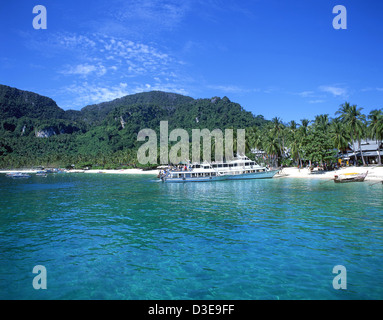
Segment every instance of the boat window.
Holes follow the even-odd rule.
[[[228,164],[224,164],[223,167],[228,167]]]

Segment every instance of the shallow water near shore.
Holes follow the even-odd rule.
[[[33,175],[30,179],[16,180],[0,176],[0,299],[9,299],[251,299],[383,299],[383,189],[381,184],[372,186],[368,183],[337,184],[313,179],[276,179],[175,184],[154,183],[155,176],[94,174],[53,174],[45,178]],[[47,290],[35,290],[31,284],[36,275],[31,272],[35,265],[44,265],[47,271]],[[347,290],[333,289],[333,268],[338,264],[347,268]]]

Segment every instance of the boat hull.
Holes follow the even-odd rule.
[[[226,180],[226,177],[222,176],[218,176],[213,177],[206,177],[180,178],[160,178],[163,182],[170,183],[177,183],[196,182],[209,182]]]
[[[363,182],[365,180],[364,176],[363,178],[359,178],[351,179],[353,178],[347,179],[334,179],[334,182],[337,183],[343,183],[358,182]]]
[[[280,170],[270,170],[272,171],[258,172],[253,173],[235,174],[229,174],[226,176],[226,180],[235,180],[254,179],[267,179],[275,177],[273,176]]]
[[[337,174],[334,178],[334,182],[337,183],[343,183],[358,182],[362,182],[364,181],[366,177],[368,172],[365,172],[367,173],[361,175],[350,177],[345,177],[347,178],[341,177],[340,178]]]
[[[192,177],[178,178],[174,178],[166,177],[160,178],[163,182],[172,183],[198,182],[210,182],[215,181],[232,180],[236,180],[259,179],[269,179],[273,177],[279,170],[271,170],[273,171],[258,172],[254,173],[234,174],[228,174],[219,176],[205,177]]]

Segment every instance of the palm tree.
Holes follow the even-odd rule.
[[[253,148],[256,147],[255,143],[257,138],[258,132],[258,128],[254,126],[255,127],[253,127],[246,129],[246,139],[245,141],[246,153],[250,153]]]
[[[365,162],[361,148],[361,137],[363,137],[365,132],[365,115],[360,112],[364,108],[359,108],[355,105],[351,105],[347,102],[343,103],[335,114],[340,114],[340,119],[348,128],[353,146],[354,152],[356,158],[355,147],[355,138],[358,141],[362,159],[363,165],[365,165]]]
[[[329,121],[328,116],[327,114],[320,114],[322,115],[317,115],[315,118],[314,124],[316,128],[324,133],[326,133],[330,125]]]
[[[283,132],[284,126],[281,119],[279,117],[275,117],[271,120],[272,124],[272,128],[271,131],[273,135],[275,135],[278,141],[281,156],[283,157],[284,153],[284,143]],[[282,135],[282,144],[280,138]],[[282,150],[283,147],[283,152]]]
[[[372,110],[368,116],[369,120],[370,118],[369,125],[369,134],[372,139],[376,139],[378,143],[378,164],[381,165],[381,161],[380,146],[382,144],[383,136],[383,113],[382,109],[378,110]]]
[[[272,163],[274,167],[278,167],[278,150],[280,150],[280,145],[277,137],[271,132],[269,132],[269,133],[265,135],[265,138],[263,142],[263,146],[264,150],[269,156],[272,160]]]
[[[301,119],[301,124],[297,132],[297,138],[299,142],[299,146],[301,163],[301,168],[302,166],[302,162],[303,158],[305,155],[305,148],[307,143],[307,139],[309,132],[309,125],[310,121],[307,119]],[[311,166],[311,162],[310,160],[310,164]]]
[[[297,124],[293,119],[289,124],[288,130],[289,128],[290,144],[290,153],[293,159],[296,160],[297,160],[298,164],[302,165],[299,152],[299,146],[300,146],[299,142],[299,137],[298,133]]]
[[[344,154],[348,146],[348,143],[350,139],[350,137],[347,132],[343,123],[338,119],[334,119],[331,124],[329,131],[330,135],[330,138],[334,148],[338,149],[338,150]]]

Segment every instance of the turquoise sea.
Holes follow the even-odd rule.
[[[195,300],[226,299],[238,300],[279,299],[383,299],[383,185],[370,186],[371,182],[344,184],[314,180],[279,178],[279,179],[176,184],[155,183],[152,176],[93,174],[53,174],[45,178],[33,176],[29,179],[16,180],[0,175],[0,299],[191,299]],[[333,289],[333,267],[341,264],[347,269],[347,290]],[[35,265],[43,265],[47,271],[47,289],[34,290],[32,282],[35,275],[32,271]]]

